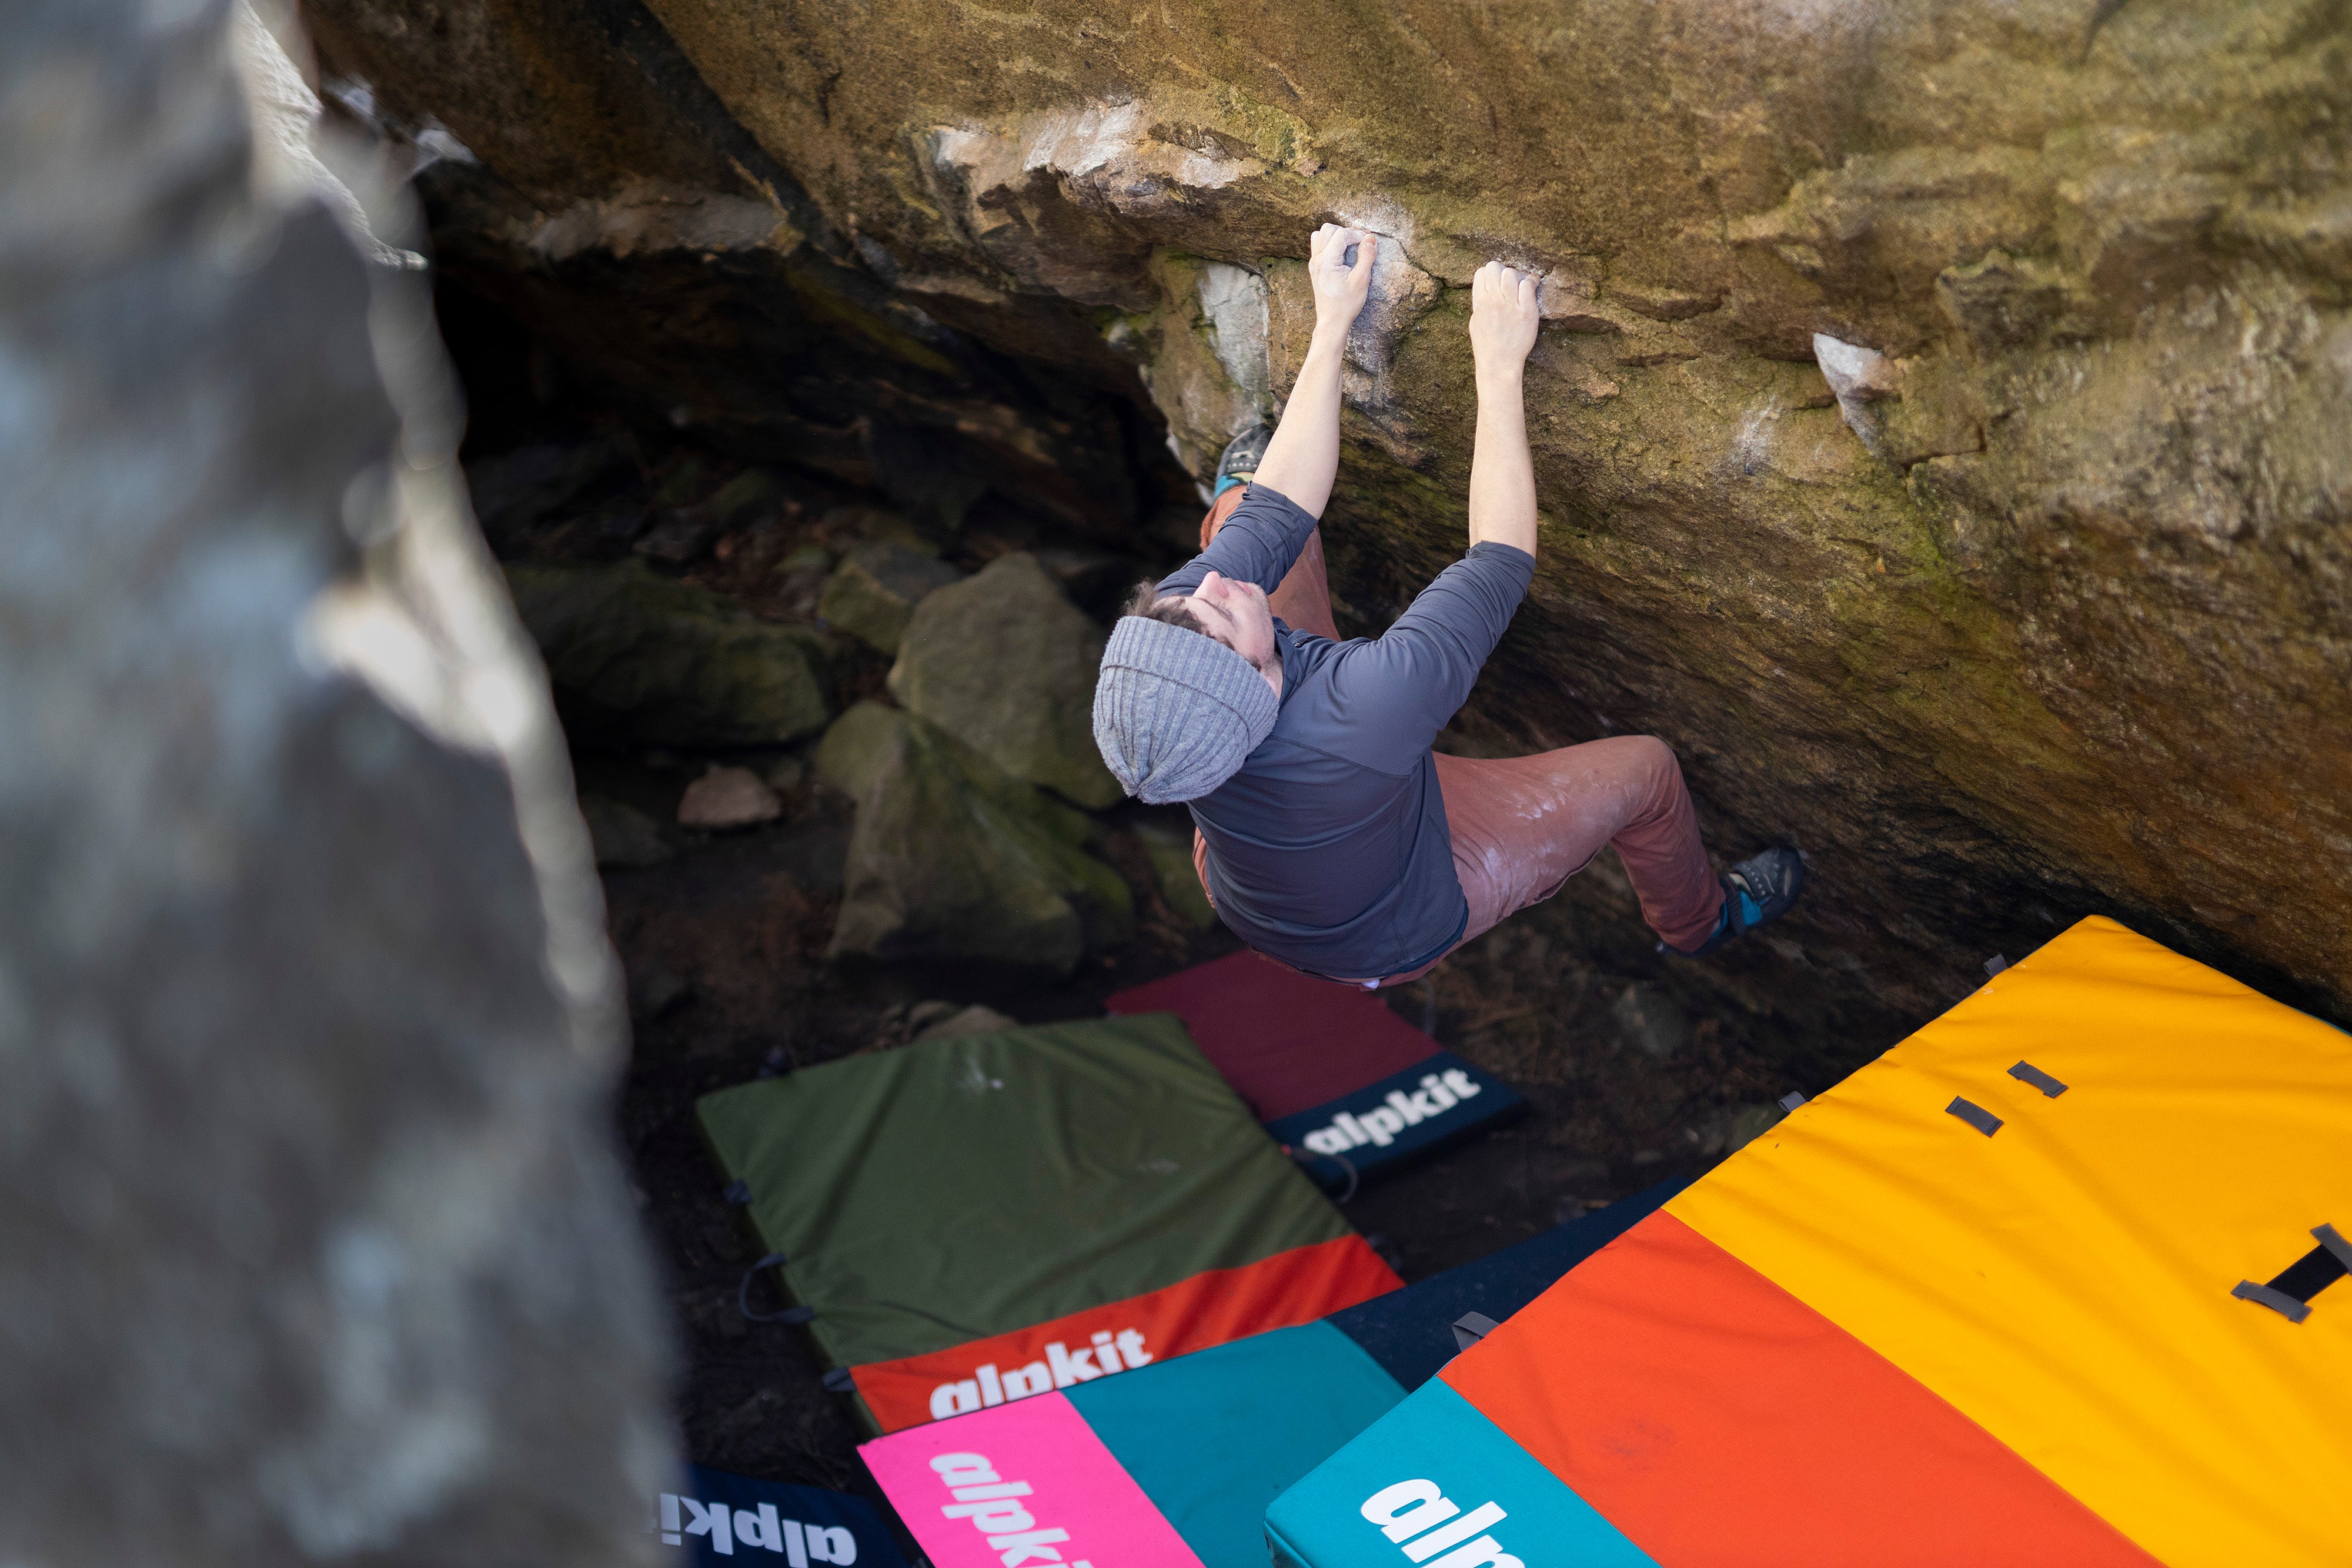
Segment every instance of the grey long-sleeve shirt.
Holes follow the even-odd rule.
[[[1431,742],[1463,703],[1528,587],[1534,559],[1512,546],[1486,541],[1443,571],[1381,638],[1336,642],[1274,622],[1285,680],[1276,727],[1225,784],[1189,807],[1205,842],[1209,887],[1223,921],[1252,946],[1313,974],[1351,980],[1403,973],[1439,957],[1464,932],[1468,908],[1455,873]],[[1316,520],[1280,493],[1255,484],[1204,552],[1158,584],[1162,594],[1189,593],[1210,570],[1274,591],[1302,549]]]

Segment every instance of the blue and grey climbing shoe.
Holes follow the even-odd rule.
[[[1224,449],[1219,463],[1213,499],[1234,486],[1244,482],[1244,476],[1253,475],[1263,459],[1273,435],[1272,429],[1261,423],[1252,425],[1236,434]]]
[[[1780,916],[1797,903],[1804,883],[1802,856],[1793,848],[1775,846],[1734,864],[1722,879],[1726,893],[1725,909],[1715,932],[1690,956],[1706,956],[1747,931]]]

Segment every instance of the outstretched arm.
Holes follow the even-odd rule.
[[[1535,486],[1524,414],[1523,371],[1539,325],[1537,279],[1496,262],[1488,262],[1473,277],[1471,330],[1478,413],[1467,508],[1470,543],[1495,542],[1514,546],[1533,557],[1537,548]]]
[[[1255,480],[1282,494],[1308,514],[1319,517],[1332,490],[1338,460],[1342,360],[1347,334],[1366,300],[1379,239],[1358,229],[1325,224],[1311,236],[1308,271],[1316,299],[1316,321],[1309,348],[1275,434],[1255,472]],[[1356,263],[1350,267],[1344,259],[1349,246],[1357,246]]]

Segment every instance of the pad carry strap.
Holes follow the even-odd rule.
[[[757,1313],[749,1307],[748,1294],[752,1281],[761,1270],[786,1262],[786,1256],[780,1252],[772,1252],[763,1257],[748,1270],[739,1287],[739,1311],[745,1319],[757,1322],[806,1323],[814,1317],[814,1308],[806,1306],[793,1306],[773,1313]]]
[[[2330,1224],[2323,1223],[2310,1231],[2319,1244],[2264,1285],[2242,1281],[2231,1291],[2233,1297],[2256,1302],[2286,1316],[2291,1322],[2301,1323],[2311,1314],[2310,1299],[2352,1271],[2352,1245]]]

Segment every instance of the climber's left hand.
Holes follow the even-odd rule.
[[[1344,336],[1366,302],[1379,243],[1378,236],[1352,227],[1326,223],[1311,236],[1308,272],[1315,294],[1318,334],[1335,333]],[[1347,261],[1349,247],[1357,249],[1353,266]]]

